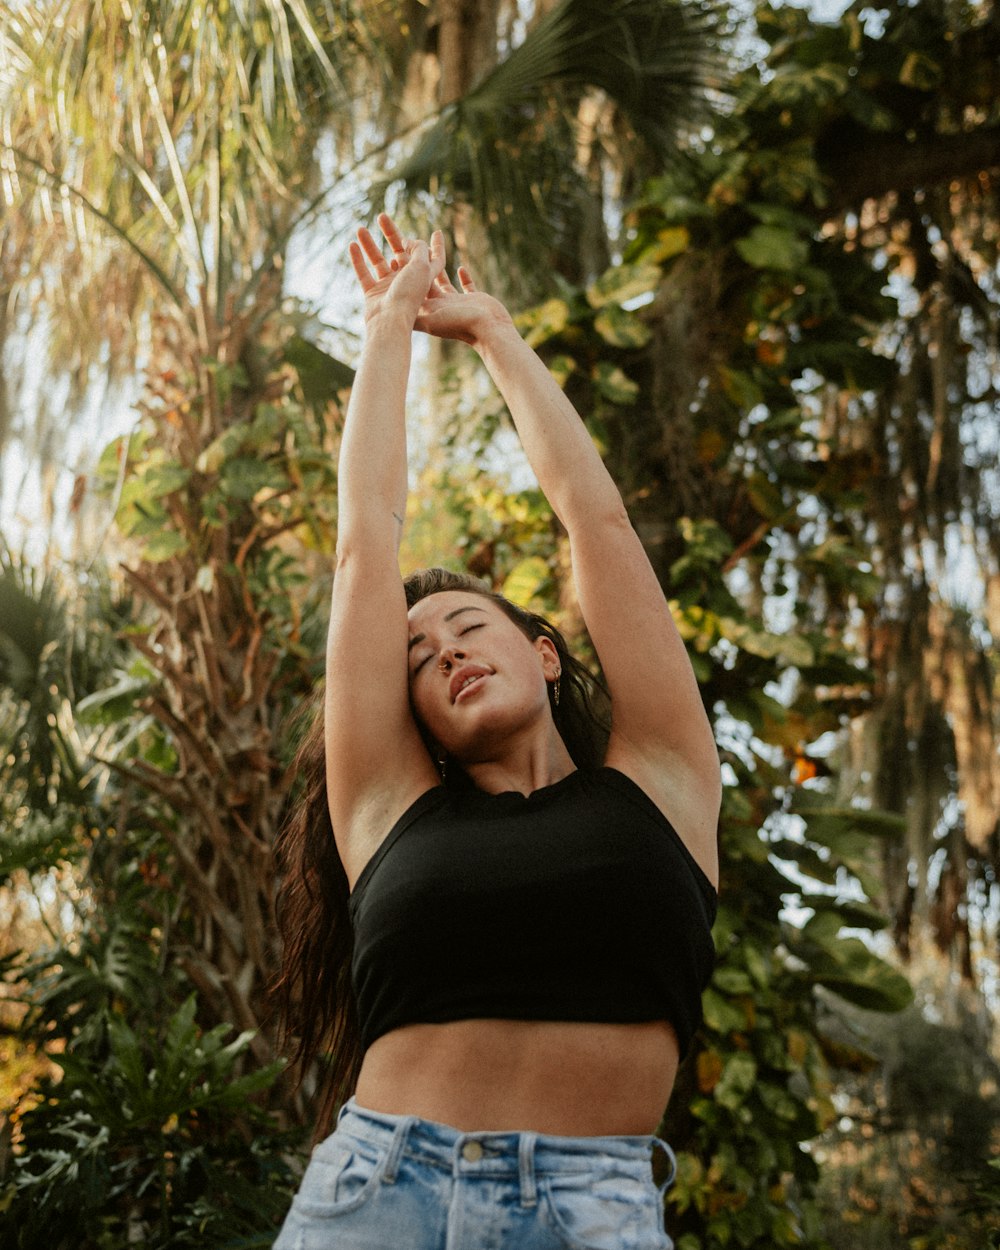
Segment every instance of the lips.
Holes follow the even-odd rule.
[[[492,670],[479,665],[465,665],[456,671],[452,676],[449,686],[450,702],[455,703],[459,695],[465,687],[478,679],[490,675]]]

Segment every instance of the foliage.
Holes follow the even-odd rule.
[[[899,1010],[910,1000],[906,982],[874,954],[875,944],[840,931],[901,929],[896,869],[925,818],[918,785],[885,786],[899,762],[893,746],[865,760],[870,782],[864,786],[842,748],[840,778],[830,742],[854,742],[887,715],[886,686],[898,655],[871,626],[896,619],[894,603],[915,601],[891,502],[922,483],[934,456],[913,463],[923,397],[901,373],[892,346],[905,341],[919,379],[922,313],[908,322],[895,287],[886,287],[886,262],[906,268],[906,250],[886,247],[886,230],[863,234],[829,212],[835,163],[829,140],[844,124],[844,109],[874,132],[903,124],[862,106],[861,89],[888,102],[894,81],[919,94],[931,127],[935,85],[913,79],[902,45],[910,11],[901,10],[883,38],[866,35],[853,12],[836,28],[815,23],[799,10],[762,10],[761,31],[774,45],[766,70],[749,68],[732,111],[698,159],[651,182],[632,213],[622,262],[583,287],[567,288],[523,319],[522,326],[587,415],[661,572],[716,723],[728,770],[722,829],[724,861],[718,971],[706,996],[702,1047],[684,1068],[664,1127],[684,1147],[678,1183],[668,1197],[679,1247],[822,1244],[814,1155],[801,1147],[837,1118],[833,1095],[846,1070],[864,1071],[877,1061],[831,1017],[829,992],[860,1006]],[[940,497],[942,513],[921,493],[922,540],[940,541],[949,516],[989,506],[989,458],[965,457],[983,476],[963,479],[970,503]],[[954,446],[976,447],[975,403],[944,418],[939,391],[933,421],[954,420]],[[988,708],[991,676],[966,679]],[[991,765],[966,751],[959,778]],[[951,19],[924,14],[923,39]],[[964,654],[983,652],[970,620]],[[996,741],[987,712],[984,742]],[[778,917],[790,903],[796,923]]]
[[[675,3],[663,0],[563,0],[538,14],[524,40],[465,93],[432,117],[403,160],[388,169],[379,190],[400,182],[408,198],[432,194],[437,221],[443,204],[488,207],[491,245],[518,256],[526,266],[555,250],[571,247],[582,211],[580,202],[594,191],[586,170],[567,160],[564,152],[580,139],[580,98],[609,100],[622,121],[620,143],[635,157],[635,136],[659,160],[670,159],[680,136],[706,120],[710,88],[724,78],[725,23],[720,9],[711,3]],[[624,141],[626,126],[634,142]]]
[[[1000,1068],[990,1055],[980,1014],[968,998],[955,1018],[946,1023],[930,1019],[920,1005],[890,1019],[855,1013],[854,1025],[881,1059],[879,1066],[844,1083],[838,1093],[839,1118],[816,1146],[821,1165],[820,1201],[827,1212],[827,1233],[835,1247],[873,1249],[897,1244],[900,1237],[916,1248],[994,1246],[1000,1237],[1000,1206],[996,1201],[993,1137],[1000,1107]]]
[[[139,1235],[148,1245],[268,1245],[290,1195],[294,1146],[258,1104],[280,1074],[280,1066],[245,1063],[253,1037],[247,1030],[230,1042],[231,1025],[205,1029],[195,1019],[195,998],[179,961],[190,934],[180,885],[167,874],[168,847],[142,816],[150,811],[142,792],[116,784],[115,757],[134,756],[163,763],[165,736],[134,704],[148,694],[153,674],[113,632],[133,614],[134,599],[116,597],[93,568],[80,596],[69,602],[58,579],[27,577],[12,560],[7,568],[8,601],[17,607],[8,624],[7,739],[0,754],[5,772],[2,852],[8,900],[42,921],[23,919],[11,936],[21,935],[22,948],[4,955],[3,1025],[13,1031],[18,1066],[33,1085],[12,1090],[0,1163],[0,1209],[10,1244],[29,1250],[44,1246],[115,1247]],[[37,760],[57,760],[59,766],[40,774],[30,766]],[[56,708],[58,715],[30,716],[39,706]],[[43,909],[40,899],[55,895],[55,905]]]
[[[167,1019],[162,1033],[129,1024],[120,1008],[87,1015],[91,1037],[76,1036],[58,1059],[63,1079],[43,1084],[21,1126],[32,1142],[30,1152],[16,1157],[6,1182],[5,1211],[17,1247],[28,1250],[45,1245],[83,1250],[117,1247],[142,1235],[142,1244],[153,1247],[270,1245],[262,1231],[276,1227],[290,1198],[294,1178],[280,1153],[281,1143],[269,1119],[252,1100],[274,1080],[280,1064],[236,1076],[237,1062],[251,1040],[247,1033],[227,1042],[225,1024],[204,1033],[195,1023],[195,998],[191,996]]]
[[[825,1245],[817,1166],[849,1088],[861,1088],[892,1051],[867,1039],[851,1009],[905,1011],[911,993],[890,952],[929,930],[968,983],[973,977],[968,907],[994,884],[996,662],[979,605],[956,611],[937,572],[961,523],[983,579],[996,578],[995,449],[981,421],[996,395],[995,165],[976,155],[996,136],[995,25],[965,6],[918,3],[873,14],[857,5],[831,26],[795,9],[760,9],[766,61],[747,67],[710,137],[644,183],[625,218],[620,263],[592,265],[612,244],[586,245],[572,197],[545,196],[546,211],[574,247],[537,271],[562,275],[520,325],[585,414],[659,574],[715,722],[725,767],[718,967],[704,1000],[705,1022],[662,1125],[681,1158],[667,1213],[679,1250]],[[197,29],[189,8],[145,4],[123,10],[65,3],[65,22],[44,28],[19,5],[4,13],[15,74],[35,75],[31,109],[12,119],[1,168],[20,246],[3,252],[5,283],[65,281],[54,340],[85,374],[84,294],[97,293],[117,326],[147,325],[148,369],[138,428],[106,449],[93,492],[115,513],[131,595],[81,596],[94,615],[69,613],[70,596],[10,561],[0,572],[0,752],[4,879],[16,890],[72,860],[67,923],[47,955],[6,965],[28,1015],[19,1033],[63,1070],[21,1103],[4,1196],[24,1247],[55,1241],[67,1212],[84,1212],[96,1246],[263,1244],[288,1196],[287,1142],[262,1107],[307,1120],[277,1076],[265,989],[270,974],[271,840],[288,787],[284,716],[308,697],[320,670],[336,487],[332,465],[348,368],[313,344],[280,290],[289,232],[337,187],[316,187],[315,143],[368,43],[342,7],[282,4],[216,6]],[[625,184],[626,123],[589,91],[614,58],[588,24],[587,66],[570,69],[552,33],[567,13],[610,21],[601,6],[563,5],[467,97],[426,113],[425,147],[409,147],[411,184],[478,204],[485,223],[509,222],[517,192],[583,187],[602,231],[606,167]],[[412,510],[407,562],[446,559],[558,618],[584,649],[563,539],[538,491],[505,480],[506,430],[497,403],[458,379],[454,402],[467,413],[429,457]],[[630,122],[663,123],[642,79]],[[492,178],[478,176],[467,143],[488,134]],[[428,180],[429,136],[441,146],[444,182]],[[81,14],[98,11],[107,24],[81,45]],[[598,160],[581,169],[586,114]],[[972,1099],[954,1082],[951,1114],[967,1115]],[[67,267],[41,261],[58,247],[69,248]],[[169,298],[145,321],[150,291]],[[944,862],[935,897],[927,870]],[[339,143],[354,114],[333,123]]]

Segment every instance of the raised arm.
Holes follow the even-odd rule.
[[[350,250],[352,263],[365,297],[365,339],[347,411],[338,469],[338,543],[327,651],[325,710],[327,789],[333,827],[350,878],[353,860],[365,861],[368,841],[383,834],[408,801],[437,778],[414,724],[408,703],[406,606],[397,559],[408,490],[404,404],[411,357],[411,337],[415,318],[430,285],[444,264],[443,242],[437,234],[430,245],[402,239],[389,217],[379,221],[393,255],[387,260],[368,231],[361,229]]]
[[[638,782],[667,815],[713,882],[717,877],[716,830],[721,787],[717,750],[688,656],[652,568],[627,515],[621,496],[605,467],[582,420],[536,353],[523,341],[502,303],[476,290],[467,269],[459,269],[460,292],[443,274],[436,282],[415,324],[419,330],[469,342],[479,353],[508,406],[523,447],[542,490],[568,533],[575,581],[583,616],[601,663],[612,700],[612,734],[606,761]]]

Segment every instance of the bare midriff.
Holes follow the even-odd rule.
[[[672,1026],[666,1022],[622,1024],[473,1019],[439,1024],[416,1024],[399,1028],[375,1040],[365,1054],[354,1097],[360,1106],[392,1114],[414,1115],[465,1131],[529,1130],[561,1137],[652,1134],[662,1119],[678,1067],[678,1046]]]

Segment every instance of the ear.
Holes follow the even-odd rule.
[[[554,680],[561,670],[562,665],[556,645],[544,634],[533,640],[533,645],[541,657],[545,677],[547,681]]]

